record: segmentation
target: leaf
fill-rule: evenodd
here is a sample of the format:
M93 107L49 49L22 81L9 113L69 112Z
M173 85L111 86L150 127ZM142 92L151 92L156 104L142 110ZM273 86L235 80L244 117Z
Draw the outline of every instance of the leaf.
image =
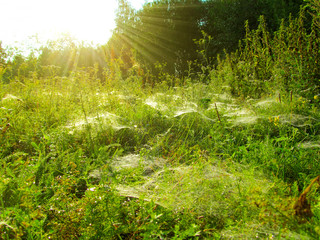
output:
M39 147L35 142L31 142L31 144L37 152L38 150L39 152Z

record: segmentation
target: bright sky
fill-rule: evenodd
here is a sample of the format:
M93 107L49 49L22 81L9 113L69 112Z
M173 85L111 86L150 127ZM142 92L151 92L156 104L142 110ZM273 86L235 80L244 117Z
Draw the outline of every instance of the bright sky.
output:
M77 39L96 44L103 44L107 42L111 35L111 31L115 26L114 20L117 4L117 0L0 0L1 11L0 16L0 40L5 46L10 45L24 45L28 44L30 37L37 34L40 41L45 41L57 37L57 33L68 32ZM132 6L137 9L142 7L146 0L129 0Z

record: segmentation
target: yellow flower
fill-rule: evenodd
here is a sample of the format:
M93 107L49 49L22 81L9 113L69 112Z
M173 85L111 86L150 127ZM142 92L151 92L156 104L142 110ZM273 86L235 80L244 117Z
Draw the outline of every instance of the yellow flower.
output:
M279 116L278 116L274 118L274 125L277 126L279 125Z
M318 95L315 95L314 98L316 100L319 98Z
M280 125L279 124L279 116L277 116L273 118L271 117L269 117L269 122L274 124L276 126Z

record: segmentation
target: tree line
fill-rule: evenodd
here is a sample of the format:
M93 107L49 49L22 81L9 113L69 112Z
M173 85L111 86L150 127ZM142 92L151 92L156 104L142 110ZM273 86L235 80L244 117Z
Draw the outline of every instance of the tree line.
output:
M190 73L190 67L195 71L201 71L202 66L217 63L217 56L223 56L227 53L234 51L238 48L240 40L245 38L246 32L244 23L247 22L251 29L257 28L259 24L258 20L260 15L265 15L267 29L272 33L278 29L282 19L288 19L290 15L297 16L303 0L155 0L144 5L142 9L138 10L133 9L127 0L118 0L118 7L116 17L116 27L110 40L104 45L96 47L78 43L68 35L64 36L57 41L50 41L39 49L37 53L33 52L27 57L21 54L8 57L8 53L0 46L0 75L3 82L9 82L16 78L22 79L28 77L68 76L78 69L91 69L103 82L110 78L125 79L133 73L141 76L144 85L149 83L154 84L161 74L169 74L181 77Z
M136 11L132 9L126 0L119 0L119 6L116 21L117 26L110 41L110 45L116 49L120 48L115 45L122 41L122 45L136 50L138 59L155 73L156 71L156 63L165 63L165 70L171 74L176 74L183 75L186 71L188 67L187 61L202 61L203 50L207 59L214 62L218 55L224 54L224 51L229 52L235 51L239 44L239 40L245 38L245 28L244 24L246 20L251 29L257 28L259 16L264 14L269 31L273 32L277 30L281 23L281 19L288 19L290 15L296 16L299 12L300 6L304 0L192 0L156 0L150 3L145 4L142 10ZM198 40L202 39L204 34L211 37L209 42L205 46Z

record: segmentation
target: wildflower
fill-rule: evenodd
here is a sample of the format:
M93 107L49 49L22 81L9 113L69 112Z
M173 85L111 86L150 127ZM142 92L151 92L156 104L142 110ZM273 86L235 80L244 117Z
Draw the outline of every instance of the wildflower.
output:
M278 116L274 118L274 125L277 126L279 125L279 116Z
M314 96L314 100L316 100L320 97L317 95L316 95Z

